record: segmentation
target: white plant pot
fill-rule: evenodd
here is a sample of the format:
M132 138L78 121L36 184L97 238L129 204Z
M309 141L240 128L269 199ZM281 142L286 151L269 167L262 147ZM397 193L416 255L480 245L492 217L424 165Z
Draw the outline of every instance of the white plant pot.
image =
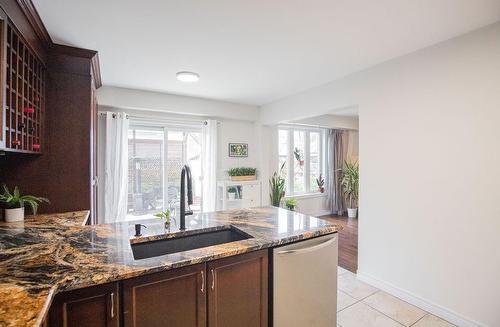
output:
M228 193L228 196L229 200L235 200L235 197L236 193Z
M13 222L24 221L24 207L21 208L5 209L5 221L8 222Z
M348 213L348 217L351 218L356 218L357 216L357 208L349 208L347 209Z

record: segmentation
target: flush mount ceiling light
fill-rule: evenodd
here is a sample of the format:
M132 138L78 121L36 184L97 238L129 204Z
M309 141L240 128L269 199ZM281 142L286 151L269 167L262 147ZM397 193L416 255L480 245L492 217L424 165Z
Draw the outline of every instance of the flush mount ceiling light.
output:
M186 71L181 71L176 74L177 79L182 82L197 82L200 78L200 77L197 73Z

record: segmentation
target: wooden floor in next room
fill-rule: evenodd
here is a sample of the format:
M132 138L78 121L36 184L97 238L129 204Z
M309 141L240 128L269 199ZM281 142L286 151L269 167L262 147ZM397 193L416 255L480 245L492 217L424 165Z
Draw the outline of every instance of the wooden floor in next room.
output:
M347 218L346 216L326 215L320 217L320 218L342 225L343 229L339 233L339 241L338 262L339 266L352 272L357 273L358 251L358 218Z

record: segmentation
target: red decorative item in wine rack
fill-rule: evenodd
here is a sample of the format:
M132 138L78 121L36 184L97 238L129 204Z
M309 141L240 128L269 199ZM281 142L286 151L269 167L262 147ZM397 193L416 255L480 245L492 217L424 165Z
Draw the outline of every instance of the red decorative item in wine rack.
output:
M44 65L10 21L7 23L6 44L6 54L5 121L5 149L19 152L34 153L40 153L42 149L43 124L45 111L44 105L45 93L45 69Z

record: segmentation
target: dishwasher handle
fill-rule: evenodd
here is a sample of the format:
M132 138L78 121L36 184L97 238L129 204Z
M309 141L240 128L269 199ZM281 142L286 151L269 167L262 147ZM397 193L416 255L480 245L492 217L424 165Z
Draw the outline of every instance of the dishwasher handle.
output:
M307 253L319 250L330 245L335 242L335 241L337 237L336 236L332 238L331 239L316 245L304 248L280 251L277 252L278 255L289 254L300 254Z

